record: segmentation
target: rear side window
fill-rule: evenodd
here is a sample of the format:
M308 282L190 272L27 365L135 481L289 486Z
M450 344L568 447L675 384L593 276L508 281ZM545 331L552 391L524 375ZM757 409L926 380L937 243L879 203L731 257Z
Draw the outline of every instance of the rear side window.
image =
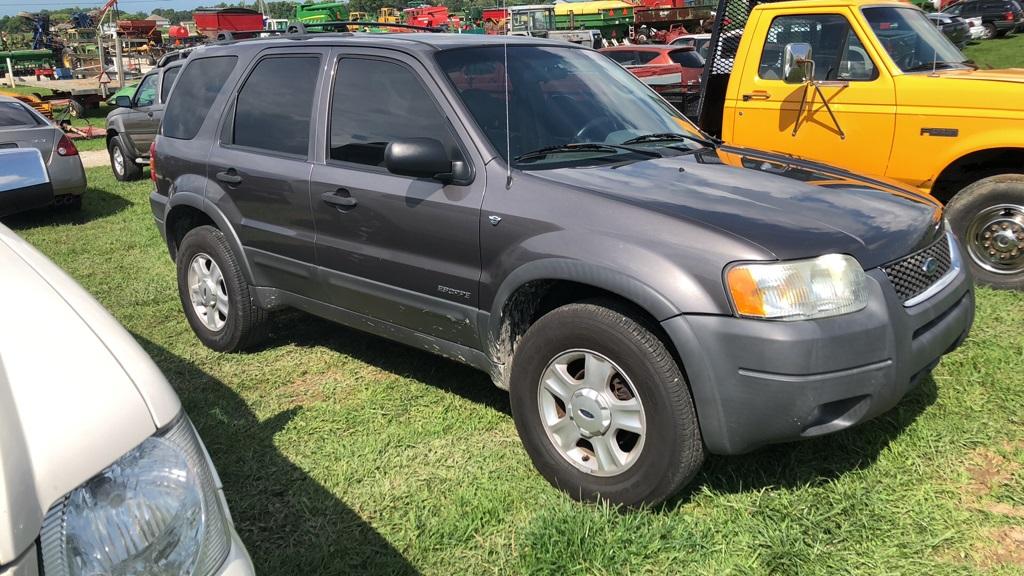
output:
M20 102L0 102L0 127L35 126L40 124L36 117Z
M688 50L676 50L669 54L670 59L675 63L687 68L702 68L704 64L704 60L696 51Z
M165 72L163 78L163 82L161 86L161 101L166 103L175 79L182 68L179 66L170 69Z
M340 60L334 87L331 109L328 158L332 160L375 166L382 166L387 143L399 139L428 136L442 142L452 158L461 158L461 153L450 131L447 119L441 112L434 99L413 71L400 64L385 61L353 58Z
M215 99L236 65L237 56L220 56L194 60L188 63L177 84L175 92L176 96L174 101L169 103L163 119L163 135L178 139L191 139L195 137L209 113Z
M611 51L604 53L612 60L624 66L635 65L639 64L639 57L636 51Z
M136 90L134 97L135 101L134 105L137 107L145 107L154 105L156 98L158 75L155 74L145 76Z
M640 64L647 64L654 60L658 56L658 52L650 51L640 51L638 54L638 60Z
M242 146L287 154L303 156L307 155L313 102L320 64L320 58L316 56L296 57L269 57L260 61L246 80L239 92L236 100L232 144Z

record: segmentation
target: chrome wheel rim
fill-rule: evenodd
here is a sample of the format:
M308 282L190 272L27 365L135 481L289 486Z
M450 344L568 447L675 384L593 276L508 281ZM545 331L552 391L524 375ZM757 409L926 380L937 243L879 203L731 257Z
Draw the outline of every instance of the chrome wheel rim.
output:
M596 476L613 476L623 473L635 464L643 450L646 436L646 418L642 402L632 382L624 371L606 356L589 350L576 349L561 353L550 361L541 376L538 388L538 410L548 439L562 458L581 471Z
M226 323L229 310L229 300L223 275L215 261L208 254L200 253L194 256L189 265L187 277L190 299L194 312L206 328L214 332L220 331Z
M119 147L115 145L112 150L113 163L115 171L119 174L124 174L124 158L122 153Z
M996 274L1008 275L1021 273L1024 269L1024 206L1009 204L1001 204L981 210L973 219L968 227L965 242L972 260L983 269Z

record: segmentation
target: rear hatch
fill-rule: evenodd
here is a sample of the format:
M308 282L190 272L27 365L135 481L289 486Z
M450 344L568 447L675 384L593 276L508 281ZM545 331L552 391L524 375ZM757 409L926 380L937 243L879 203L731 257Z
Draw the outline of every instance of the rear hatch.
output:
M2 100L0 104L0 149L9 148L36 148L41 152L44 161L48 166L55 144L55 139L57 132L54 127L25 106L22 102Z

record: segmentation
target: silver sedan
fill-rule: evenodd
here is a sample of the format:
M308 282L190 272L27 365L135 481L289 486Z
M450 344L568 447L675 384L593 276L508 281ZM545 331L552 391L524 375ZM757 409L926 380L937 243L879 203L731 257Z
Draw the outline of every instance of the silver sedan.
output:
M53 196L48 203L60 207L75 209L80 208L82 195L85 191L87 184L85 172L75 144L58 127L27 105L15 98L7 96L0 96L0 150L14 148L36 148L40 153L48 171L53 190ZM0 175L4 174L4 167L0 163Z

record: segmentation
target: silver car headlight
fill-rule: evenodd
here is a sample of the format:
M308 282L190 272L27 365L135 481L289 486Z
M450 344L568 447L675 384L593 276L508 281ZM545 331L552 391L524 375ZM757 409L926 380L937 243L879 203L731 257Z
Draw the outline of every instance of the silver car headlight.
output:
M190 421L182 413L171 426L144 441L101 472L68 494L50 509L45 519L40 539L44 573L48 576L80 576L145 574L175 576L207 576L220 568L230 549L228 523L205 452Z
M861 310L867 306L866 275L856 259L843 254L829 254L806 260L769 263L747 263L735 265L726 270L725 283L736 313L744 317L779 320L802 320L835 316Z

